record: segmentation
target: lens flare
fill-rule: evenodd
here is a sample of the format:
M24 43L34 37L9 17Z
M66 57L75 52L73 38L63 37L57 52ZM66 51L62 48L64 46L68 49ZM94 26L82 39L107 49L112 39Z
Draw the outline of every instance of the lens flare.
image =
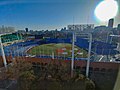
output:
M114 18L117 14L118 10L118 6L117 1L113 0L105 0L101 2L100 2L95 9L94 13L95 15L99 20L104 22L110 20L108 19Z

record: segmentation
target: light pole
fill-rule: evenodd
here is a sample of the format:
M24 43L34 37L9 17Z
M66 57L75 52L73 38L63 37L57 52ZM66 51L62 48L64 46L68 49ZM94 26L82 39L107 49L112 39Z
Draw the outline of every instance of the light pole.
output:
M2 53L3 61L5 68L7 68L7 64L5 55L2 42L1 38L1 34L0 36L0 41L1 49Z
M108 36L120 38L120 35L115 35L112 34ZM119 47L120 49L120 43L118 43L117 49L120 50ZM111 39L111 41L112 41L112 40Z
M86 77L90 76L89 75L89 71L90 61L91 52L92 40L92 34L90 32L89 37L89 44L88 57L87 62L86 73Z
M73 32L72 43L72 54L71 67L71 77L73 77L74 65L74 50L75 38L75 32Z

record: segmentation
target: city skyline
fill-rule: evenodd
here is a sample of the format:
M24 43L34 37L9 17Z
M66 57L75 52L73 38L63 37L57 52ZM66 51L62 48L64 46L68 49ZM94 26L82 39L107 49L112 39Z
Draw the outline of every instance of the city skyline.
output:
M13 1L7 0L1 0L0 3L0 21L1 19L0 25L11 26L15 27L18 31L18 29L23 29L27 27L34 30L40 30L45 29L43 30L49 29L47 30L54 29L59 29L65 27L70 24L95 24L95 26L98 25L107 25L108 22L104 22L104 23L97 20L94 14L95 7L103 0L90 0L92 1L84 0L65 0L67 1L61 0L40 0L35 0L37 1L29 0L18 0L20 1L14 0ZM116 17L115 18L115 22L114 26L118 26L116 25L120 23L120 16L119 12L120 12L119 10L118 13ZM119 0L118 3L119 5Z

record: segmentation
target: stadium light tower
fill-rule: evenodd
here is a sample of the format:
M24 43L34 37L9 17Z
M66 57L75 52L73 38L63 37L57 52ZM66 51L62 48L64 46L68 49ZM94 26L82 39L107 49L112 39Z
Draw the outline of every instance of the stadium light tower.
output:
M1 50L2 52L3 62L6 69L7 65L7 64L5 55L2 42L1 38L1 34L0 36L0 40Z
M78 33L78 35L76 34L77 33L73 32L72 45L72 54L71 67L71 78L73 76L74 66L74 45L76 40L76 36L77 36L81 35L80 36L82 35L83 36L88 36L89 37L89 41L88 54L87 62L86 69L86 77L90 76L89 75L89 71L90 61L91 52L92 42L92 34L90 33Z

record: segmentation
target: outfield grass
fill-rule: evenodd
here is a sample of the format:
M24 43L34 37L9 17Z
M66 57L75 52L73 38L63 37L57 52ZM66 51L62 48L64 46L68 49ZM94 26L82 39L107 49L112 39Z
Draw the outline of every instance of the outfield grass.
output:
M72 45L70 44L60 43L58 44L46 44L34 47L28 51L28 54L35 55L52 55L54 52L54 55L63 56L67 57L71 57L72 51L71 51L72 49ZM87 51L84 50L76 46L75 47L75 56L78 57L85 57L83 58L87 57ZM67 53L68 54L63 54L63 53ZM79 51L79 55L78 53Z

